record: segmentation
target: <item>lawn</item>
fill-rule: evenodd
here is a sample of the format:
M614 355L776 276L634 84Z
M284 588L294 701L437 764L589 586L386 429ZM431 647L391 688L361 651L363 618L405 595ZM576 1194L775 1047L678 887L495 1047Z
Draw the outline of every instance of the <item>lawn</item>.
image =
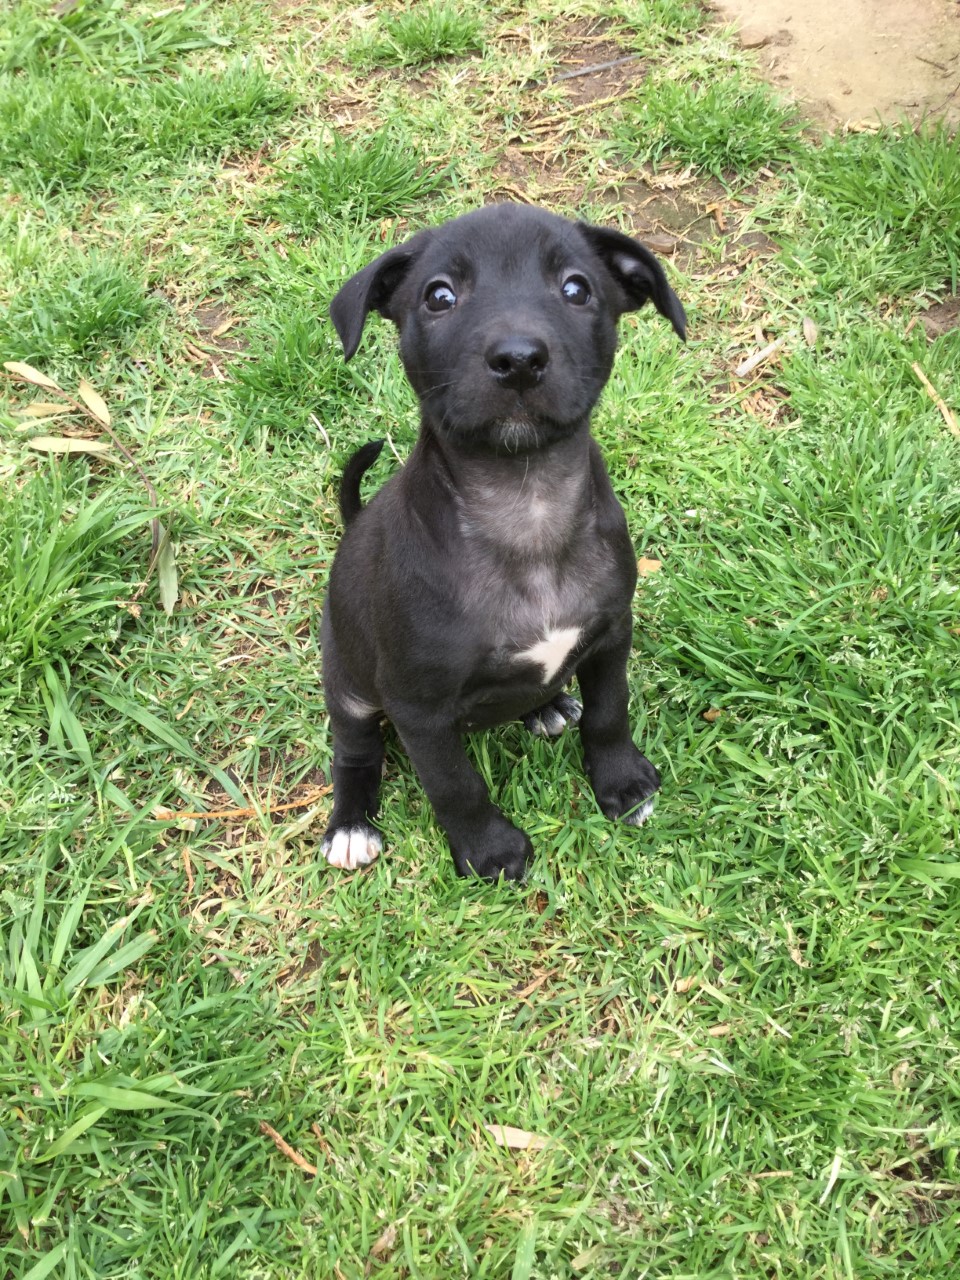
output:
M764 86L733 35L694 0L384 4L9 0L0 16L0 362L0 763L0 1274L13 1280L392 1278L792 1280L955 1277L960 1249L960 143L933 124L822 136ZM350 452L372 436L389 439L371 482L393 472L416 438L416 409L385 321L370 322L358 357L344 365L325 307L346 276L413 230L494 199L530 200L641 236L661 257L690 318L686 347L648 310L624 320L618 362L594 423L642 565L630 675L636 737L665 778L654 821L640 830L607 824L584 782L576 735L545 743L510 725L470 742L476 765L537 850L525 887L461 881L403 751L388 745L381 860L358 875L319 862L331 748L318 679L318 610L339 531L336 480Z

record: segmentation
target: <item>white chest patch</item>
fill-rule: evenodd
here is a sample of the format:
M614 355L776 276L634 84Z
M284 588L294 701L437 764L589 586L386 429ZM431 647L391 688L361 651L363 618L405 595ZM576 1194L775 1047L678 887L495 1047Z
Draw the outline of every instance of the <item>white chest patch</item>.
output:
M555 677L579 639L581 629L577 627L549 629L544 638L525 650L515 655L518 661L533 662L542 665L544 682L548 683Z

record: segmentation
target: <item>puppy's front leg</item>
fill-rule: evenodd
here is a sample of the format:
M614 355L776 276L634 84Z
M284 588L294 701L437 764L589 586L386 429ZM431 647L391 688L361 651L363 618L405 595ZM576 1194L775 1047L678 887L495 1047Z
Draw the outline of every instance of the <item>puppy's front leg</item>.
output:
M656 769L633 743L629 724L626 667L631 641L629 621L609 645L590 654L576 670L583 703L580 727L586 770L601 809L608 818L621 818L633 825L641 825L653 812L653 795L660 787L660 777Z
M331 702L330 715L334 741L333 777L334 807L320 848L330 865L351 870L374 861L380 852L382 842L380 832L371 824L378 811L383 752L383 744L378 712L362 717L352 716Z
M424 729L390 708L388 713L412 762L440 823L447 833L456 869L461 876L475 874L494 881L502 874L508 880L521 880L532 848L527 836L507 820L491 801L484 783L469 761L460 736L454 728L431 726Z

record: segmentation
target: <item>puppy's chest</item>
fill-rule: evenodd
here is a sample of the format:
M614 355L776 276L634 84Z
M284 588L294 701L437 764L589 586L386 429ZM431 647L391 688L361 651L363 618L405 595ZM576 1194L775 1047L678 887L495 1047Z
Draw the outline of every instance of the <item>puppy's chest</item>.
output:
M475 576L468 594L469 631L473 638L476 664L486 676L505 681L531 677L540 685L550 685L588 641L593 638L606 610L602 583L591 582L579 571L560 572L544 568L530 568L494 576L488 573Z

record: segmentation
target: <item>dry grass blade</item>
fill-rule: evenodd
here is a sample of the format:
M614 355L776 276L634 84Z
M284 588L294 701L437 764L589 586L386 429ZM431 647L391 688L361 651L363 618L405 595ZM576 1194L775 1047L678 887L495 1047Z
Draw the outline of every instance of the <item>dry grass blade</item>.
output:
M68 404L62 404L54 402L46 402L36 401L16 412L23 417L40 418L52 417L67 414L74 412L73 407Z
M506 1147L512 1150L540 1150L547 1146L549 1140L545 1137L529 1131L509 1126L493 1124L488 1124L483 1127L493 1138L498 1145Z
M112 447L109 442L77 437L67 437L38 436L30 439L27 443L28 447L40 452L53 453L83 453L101 456L109 454Z

